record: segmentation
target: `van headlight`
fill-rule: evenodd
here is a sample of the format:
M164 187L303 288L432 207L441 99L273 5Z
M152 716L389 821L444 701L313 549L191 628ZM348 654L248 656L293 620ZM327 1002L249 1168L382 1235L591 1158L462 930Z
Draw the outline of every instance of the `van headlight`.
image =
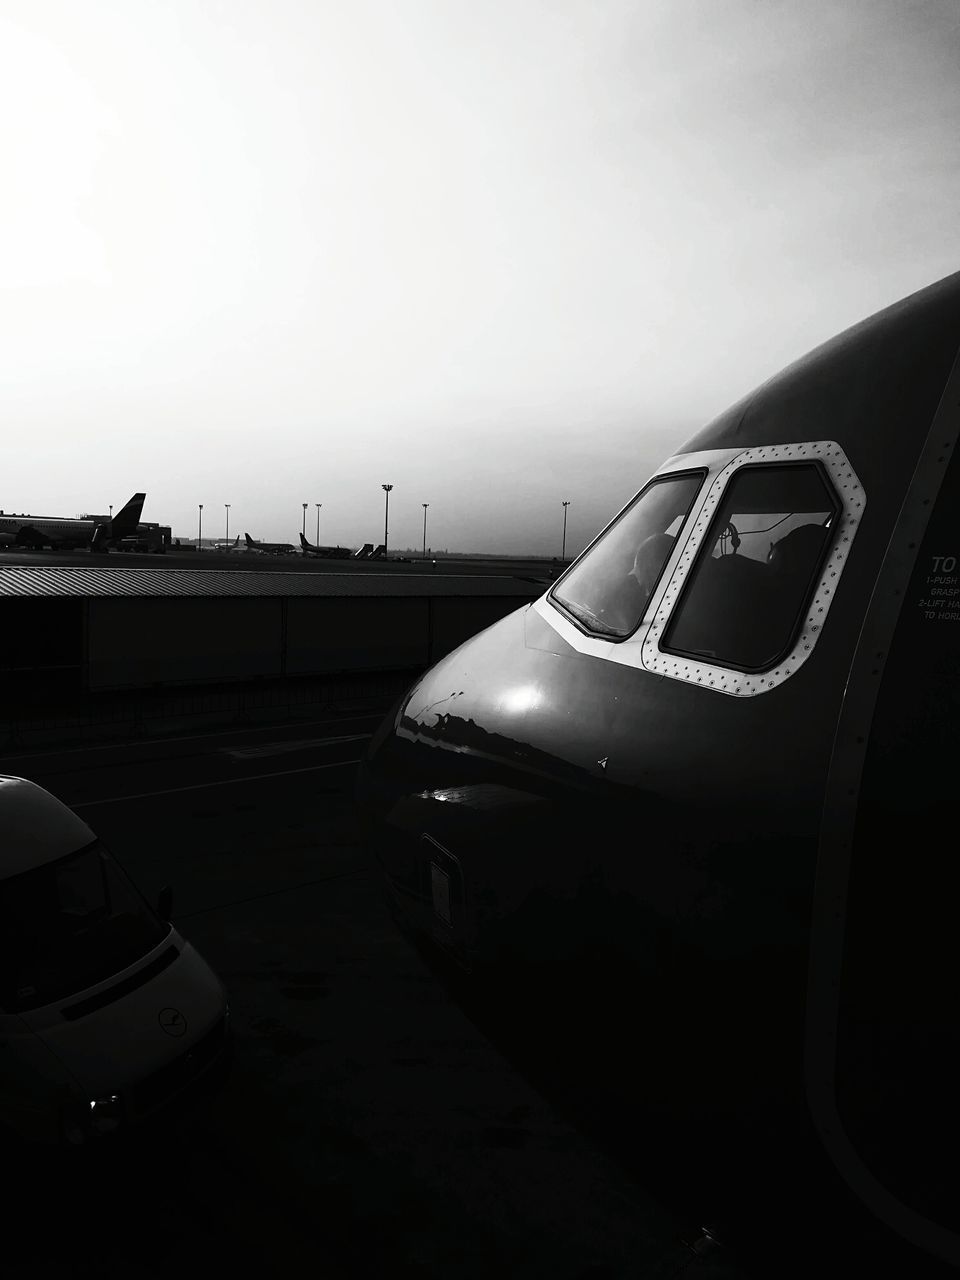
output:
M97 1135L101 1135L115 1132L122 1125L123 1115L122 1101L119 1095L113 1094L103 1096L89 1101L89 1122L91 1131Z
M60 1107L60 1127L63 1141L72 1145L79 1146L104 1135L115 1132L119 1128L122 1118L120 1095L102 1095L94 1099L74 1098L67 1099Z

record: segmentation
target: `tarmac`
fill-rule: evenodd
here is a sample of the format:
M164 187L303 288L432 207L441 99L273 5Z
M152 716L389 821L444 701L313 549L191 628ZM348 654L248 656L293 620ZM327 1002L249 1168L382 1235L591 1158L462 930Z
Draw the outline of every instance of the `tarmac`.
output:
M133 1280L177 1274L314 1274L331 1278L368 1276L534 1280L661 1280L670 1275L732 1280L745 1274L704 1230L698 1206L671 1207L564 1117L475 1024L394 928L358 834L351 792L354 764L381 714L368 711L289 723L5 756L0 769L32 778L71 805L96 829L150 901L165 883L173 884L175 924L219 973L228 989L238 1048L232 1076L207 1113L180 1115L161 1137L113 1152L107 1147L78 1167L42 1151L32 1153L5 1202L4 1276L73 1275Z
M32 778L69 804L99 833L149 900L172 884L174 924L220 974L228 990L238 1049L232 1076L206 1112L176 1114L162 1134L114 1151L104 1147L77 1166L45 1151L31 1152L5 1190L4 1277L66 1275L135 1280L178 1274L257 1274L433 1280L660 1280L896 1276L937 1280L946 1274L866 1226L834 1239L807 1187L773 1161L740 1189L738 1136L699 1125L696 1096L660 1097L620 1062L597 1027L567 1017L558 1037L550 1015L565 1002L562 988L543 1001L518 984L504 1011L465 998L398 933L385 906L379 876L362 843L352 792L356 763L386 707L369 705L304 719L4 754L0 770ZM643 1029L641 1011L621 1005L628 1021ZM694 1052L709 1054L708 1036Z
M420 574L491 575L549 584L568 563L557 559L530 557L416 557L400 560L394 556L375 560L331 560L294 553L271 555L238 550L233 552L173 548L164 554L120 552L105 553L13 550L0 551L0 565L27 565L166 569L175 568L253 571L286 571L329 573Z

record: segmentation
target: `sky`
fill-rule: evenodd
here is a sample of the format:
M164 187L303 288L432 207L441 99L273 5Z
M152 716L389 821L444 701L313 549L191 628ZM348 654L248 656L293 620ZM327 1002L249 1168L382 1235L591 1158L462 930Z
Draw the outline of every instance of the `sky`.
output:
M105 511L145 489L144 517L194 537L202 501L204 536L223 536L228 501L231 533L295 542L308 501L307 534L333 544L383 540L384 483L391 483L389 546L421 546L424 501L432 548L559 556L564 500L569 500L566 554L580 550L687 437L766 377L849 324L960 268L960 8L954 0L402 0L0 0L0 420L3 438L0 508L55 516Z

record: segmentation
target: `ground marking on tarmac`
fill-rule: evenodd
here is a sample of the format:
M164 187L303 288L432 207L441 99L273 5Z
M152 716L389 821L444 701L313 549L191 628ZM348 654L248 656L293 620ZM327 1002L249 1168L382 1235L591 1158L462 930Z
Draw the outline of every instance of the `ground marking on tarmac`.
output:
M115 750L121 747L136 747L161 745L169 743L188 742L215 737L268 732L282 729L308 727L319 724L331 724L341 720L372 719L383 720L386 711L356 711L318 720L298 721L263 725L237 724L209 732L175 736L146 737L59 747L54 745L44 750L31 752L7 751L2 754L2 760L16 760L51 755L64 755L74 753L88 754L93 751L106 750Z
M178 921L204 914L254 902L258 902L270 897L292 892L338 880L351 879L368 879L368 873L362 869L331 874L314 880L269 891L242 899L200 908L177 916Z
M336 743L350 742L369 739L372 735L368 733L309 739L283 740L243 747L220 748L218 753L235 758L242 759L293 752Z
M235 778L213 781L201 784L195 784L136 794L70 803L69 808L75 809L128 801L180 792L212 788L222 786L242 784L251 781L334 768L359 763L359 758L255 775L239 776Z

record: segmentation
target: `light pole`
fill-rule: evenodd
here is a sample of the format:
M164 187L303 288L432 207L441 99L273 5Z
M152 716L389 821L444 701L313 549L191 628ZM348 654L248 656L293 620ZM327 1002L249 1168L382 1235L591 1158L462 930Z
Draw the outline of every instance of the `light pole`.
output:
M427 509L430 504L426 503L422 503L424 511L423 536L423 558L426 559L426 535L427 513Z
M304 502L302 505L303 514L302 529L302 534L305 539L305 524L306 514L308 503Z
M229 545L229 512L231 504L225 503L226 517L225 540Z
M320 510L323 503L316 503L317 513L317 523L316 542L319 546L319 536L320 514Z
M197 548L199 553L201 547L202 519L203 504L201 502L198 506L198 535Z
M567 517L567 508L570 504L570 500L564 500L562 503L564 510L563 517L563 535L561 559L562 563L565 559L565 541Z
M109 512L111 520L112 520L112 512L113 504L110 504L109 508Z
M382 484L382 488L385 492L385 519L384 542L384 558L387 559L388 531L388 520L389 498L389 492L393 489L393 484Z

